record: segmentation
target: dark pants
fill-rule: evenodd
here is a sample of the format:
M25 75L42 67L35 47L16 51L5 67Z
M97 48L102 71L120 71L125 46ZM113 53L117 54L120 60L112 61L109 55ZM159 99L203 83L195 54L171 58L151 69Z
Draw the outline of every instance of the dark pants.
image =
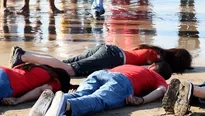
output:
M195 96L194 96L191 98L190 105L194 106L198 106L199 105L201 107L205 107L205 99L200 98ZM201 87L204 87L205 86L205 82L200 85L197 86Z
M70 63L75 72L76 76L86 76L90 74L95 71L103 69L112 68L116 66L123 65L124 63L124 59L122 51L117 46L111 45L106 45L102 44L104 45L98 45L91 49L85 53L81 55L76 56L68 59L69 60L63 60L64 63Z

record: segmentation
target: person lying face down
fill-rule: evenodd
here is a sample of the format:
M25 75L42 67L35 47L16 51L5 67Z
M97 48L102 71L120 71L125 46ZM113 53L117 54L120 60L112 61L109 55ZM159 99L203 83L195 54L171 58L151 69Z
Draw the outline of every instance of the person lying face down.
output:
M162 61L166 61L170 66L174 74L175 73L182 73L187 69L191 69L191 66L192 58L190 54L187 50L181 48L165 49L155 46L144 44L139 45L138 47L133 49L127 50L125 50L114 45L108 45L102 44L93 47L85 53L72 57L66 60L61 61L47 54L31 52L30 51L26 51L19 47L13 47L13 54L11 60L11 67L13 67L22 63L29 62L39 64L46 64L50 66L55 67L61 68L67 71L67 73L71 76L86 76L97 70L113 68L117 66L126 64L137 65L143 65L150 64L154 62Z
M53 100L51 105L46 114L46 116L60 116L67 113L73 116L88 115L93 113L100 112L105 110L119 108L128 105L138 105L148 103L162 97L166 91L167 85L165 79L170 79L172 72L169 66L166 62L159 62L152 65L148 68L142 66L130 65L122 65L109 70L104 70L96 71L88 76L83 82L81 82L76 92L72 93L66 93L64 94L60 91L57 92ZM39 98L40 101L43 98Z
M69 76L65 70L59 68L55 68L45 65L40 65L32 64L28 63L30 64L23 64L13 68L9 68L2 66L0 66L0 97L1 103L9 105L16 105L23 102L37 99L40 95L45 89L49 89L55 92L59 90L61 90L64 92L68 92L68 89L75 88L78 86L74 86L70 84L70 80Z

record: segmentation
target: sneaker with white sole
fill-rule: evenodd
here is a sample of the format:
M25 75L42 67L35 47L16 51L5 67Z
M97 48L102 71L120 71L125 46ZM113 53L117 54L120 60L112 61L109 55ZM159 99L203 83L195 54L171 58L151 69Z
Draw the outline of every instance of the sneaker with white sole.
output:
M179 89L180 83L181 83L179 79L172 79L164 96L162 100L162 105L166 113L172 113L173 115L174 111L174 105L178 97L177 96Z
M37 101L31 109L29 113L29 116L44 116L46 113L48 109L49 108L52 101L54 97L54 94L51 90L47 89L43 91L43 92Z
M193 84L187 81L182 81L179 87L178 99L177 100L175 103L174 107L174 111L175 115L180 116L184 116L189 110L190 106L189 102L190 104L190 100L192 96L193 92Z
M65 115L67 106L67 101L64 96L64 93L62 91L58 91L58 93L57 91L50 107L45 115L46 116L61 116Z

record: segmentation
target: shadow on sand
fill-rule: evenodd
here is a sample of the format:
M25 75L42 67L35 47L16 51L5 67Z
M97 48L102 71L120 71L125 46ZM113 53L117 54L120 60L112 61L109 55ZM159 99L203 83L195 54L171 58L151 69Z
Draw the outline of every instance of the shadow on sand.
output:
M33 102L28 102L24 103L14 106L12 106L0 105L0 114L4 114L6 111L13 110L17 110L30 108L34 105L35 101L31 101Z
M150 103L139 106L127 106L122 108L110 110L102 111L104 112L97 113L93 115L90 116L131 116L131 115L133 112L146 109L146 110L155 108L159 108L163 105L161 105L161 101L159 100L156 101L151 103Z

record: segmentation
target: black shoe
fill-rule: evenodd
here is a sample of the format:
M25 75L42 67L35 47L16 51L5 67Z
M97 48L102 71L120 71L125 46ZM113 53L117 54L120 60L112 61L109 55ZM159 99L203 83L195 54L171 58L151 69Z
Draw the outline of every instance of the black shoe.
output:
M179 89L180 83L181 83L179 79L172 79L164 96L162 100L162 104L164 109L166 113L172 113L173 115L174 111L174 107L175 103L177 100L178 96L177 96Z
M25 63L21 60L21 56L26 52L21 48L16 46L14 47L12 47L12 54L10 60L10 67L12 68L20 64Z
M100 10L96 9L92 9L92 12L91 10L93 18L97 20L103 19L101 17L101 15L105 13L105 10L104 9Z

